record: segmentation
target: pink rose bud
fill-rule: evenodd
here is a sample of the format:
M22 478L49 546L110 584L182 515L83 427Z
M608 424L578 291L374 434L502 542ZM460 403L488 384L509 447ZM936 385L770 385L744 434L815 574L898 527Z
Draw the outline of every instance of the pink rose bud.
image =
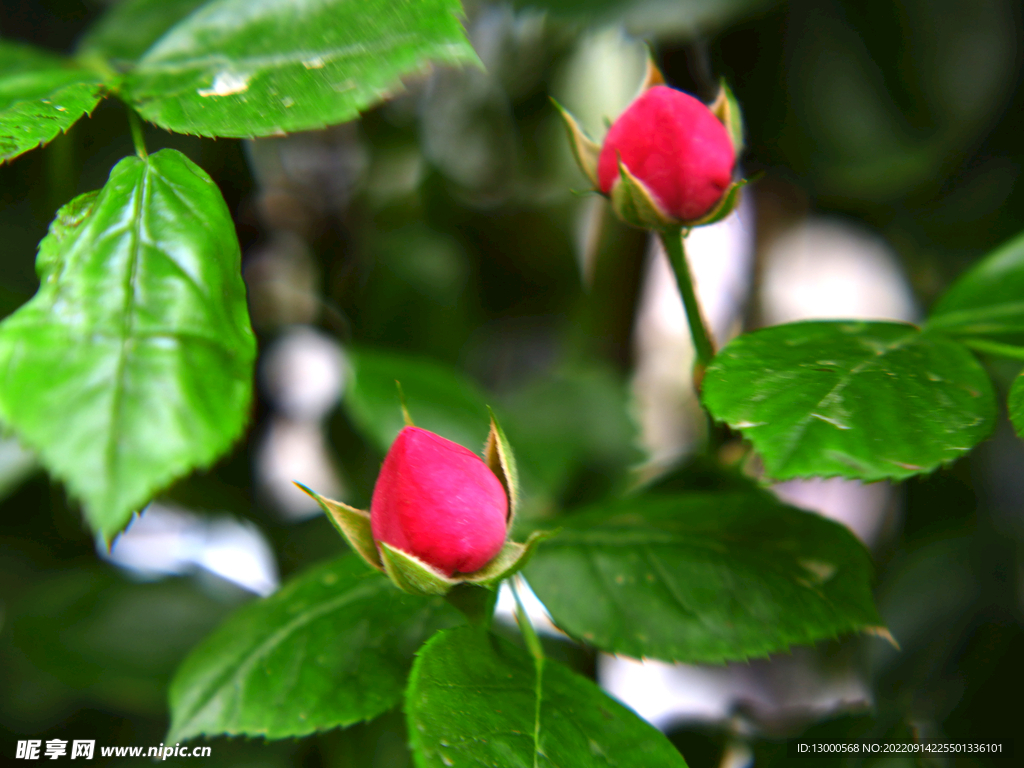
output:
M619 160L645 186L668 217L682 222L698 220L712 209L731 185L736 156L734 145L725 126L706 105L690 95L659 84L648 89L628 107L609 129L598 159L598 187L607 196L620 177Z
M479 457L464 447L421 428L407 426L399 434L386 456L373 493L370 516L373 539L414 556L450 576L456 572L469 573L479 570L494 558L502 548L507 534L508 497L498 478Z

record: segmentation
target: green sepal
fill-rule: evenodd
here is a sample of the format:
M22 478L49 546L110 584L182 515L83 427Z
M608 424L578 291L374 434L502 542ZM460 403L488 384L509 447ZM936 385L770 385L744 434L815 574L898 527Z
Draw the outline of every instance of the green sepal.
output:
M666 81L662 72L654 60L652 51L648 48L648 54L646 63L645 74L638 93L637 98L651 88L661 85L666 85Z
M618 162L619 178L613 185L610 196L612 208L618 217L628 224L641 228L659 230L678 227L680 223L663 210L660 204L643 183L631 173L622 161L620 156Z
M379 546L385 572L394 584L404 592L423 596L446 595L453 587L465 579L453 579L446 576L440 571L415 556L395 548L384 542L380 542Z
M470 583L489 588L496 588L501 581L511 576L524 568L533 554L538 544L552 537L558 533L558 529L547 531L536 531L530 534L525 544L507 540L500 552L487 565L475 572L463 575L461 580Z
M706 214L702 217L693 221L683 222L684 227L689 228L716 223L727 217L739 206L741 189L748 184L748 179L742 179L731 184L715 206Z
M738 158L744 148L744 126L742 114L739 104L724 78L720 82L720 88L716 98L709 108L724 125L732 142L735 153Z
M369 513L320 495L300 483L294 482L296 486L320 504L328 519L357 554L372 567L381 571L386 570L373 538Z
M488 408L490 416L490 430L483 451L483 457L485 462L498 478L505 490L508 498L507 527L510 531L519 502L519 475L514 455L509 442L495 416L492 410Z
M565 125L569 139L570 146L575 160L580 169L596 189L598 186L598 160L601 149L600 145L586 135L573 116L556 101L550 99L559 112Z

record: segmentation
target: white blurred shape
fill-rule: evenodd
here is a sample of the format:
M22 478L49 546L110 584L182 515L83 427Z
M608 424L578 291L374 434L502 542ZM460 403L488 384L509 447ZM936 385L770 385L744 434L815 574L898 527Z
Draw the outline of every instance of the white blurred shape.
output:
M15 489L35 471L40 467L35 454L22 447L16 438L0 438L0 498L4 498Z
M604 122L606 118L613 121L636 97L643 81L648 53L643 41L625 36L620 27L616 26L583 34L564 69L557 77L552 93L576 118L594 140L601 141L607 130Z
M330 337L309 326L295 326L277 338L264 355L261 371L265 392L277 410L293 419L318 420L326 416L339 400L344 386L344 358L340 346Z
M97 552L107 560L143 578L152 578L190 573L202 568L261 596L271 594L279 585L276 564L272 550L255 524L225 516L203 517L176 506L153 501L115 541L108 554L101 544Z
M652 238L635 329L636 368L632 384L642 443L652 463L660 465L670 464L688 451L700 434L702 419L692 385L694 351L687 321L674 274L659 239ZM705 319L718 343L722 344L737 330L743 305L749 288L754 245L753 216L750 196L746 195L737 211L719 223L694 229L685 240L686 252Z
M883 528L891 494L891 487L886 483L867 484L842 478L815 478L804 480L794 480L774 485L773 489L780 499L795 506L816 511L846 526L863 542L869 546L874 545Z
M810 217L784 230L765 249L761 304L765 323L770 324L813 319L872 319L914 321L919 313L895 253L882 237L861 226L839 219ZM884 527L892 490L887 483L864 484L854 480L831 478L788 481L775 486L774 490L785 501L820 513L845 525L867 545L872 547Z
M728 721L741 709L763 722L772 722L784 728L786 723L825 715L840 710L861 709L871 705L870 689L849 666L827 671L817 667L801 652L792 655L721 666L673 664L650 660L640 661L624 657L601 655L598 661L598 676L603 688L635 710L641 717L663 730L683 721L717 723Z
M564 637L563 633L555 627L547 610L529 586L525 579L520 576L517 582L517 588L525 612L538 634L556 635ZM494 616L514 625L516 604L512 591L507 582L503 581L500 586Z
M298 481L331 498L340 498L343 493L343 485L330 454L322 422L340 399L345 384L345 359L341 347L332 338L309 326L294 326L281 335L264 355L261 370L264 391L274 408L256 451L255 466L258 484L285 516L292 519L301 519L320 514L319 505L293 484Z
M913 298L891 247L877 234L846 221L811 217L784 231L766 247L761 299L764 323L770 325L808 319L883 319L913 321L918 315Z
M343 487L329 452L322 425L319 421L297 420L272 415L256 453L256 471L259 484L281 511L294 520L319 514L321 510L317 503L293 484L299 482L330 498L338 498L343 495Z

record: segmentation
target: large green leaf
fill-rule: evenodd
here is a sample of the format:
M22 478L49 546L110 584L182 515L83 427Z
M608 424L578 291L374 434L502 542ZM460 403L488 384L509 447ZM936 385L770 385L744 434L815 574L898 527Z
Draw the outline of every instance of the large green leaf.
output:
M167 744L202 734L243 734L279 738L304 735L370 719L399 704L415 651L437 629L458 624L459 614L440 598L430 600L403 594L385 578L351 554L311 569L288 583L276 594L243 607L200 644L180 667L170 688L171 726Z
M559 535L539 547L524 573L560 629L604 651L639 657L710 663L762 656L787 649L791 644L808 643L877 626L881 623L871 596L871 557L847 529L818 515L787 507L766 492L640 496L622 499L558 521L565 527Z
M0 45L0 162L6 161L53 139L61 132L67 130L83 115L92 111L100 100L105 82L97 73L80 68L58 57L26 45L3 41Z
M402 79L428 70L433 63L462 64L478 61L461 28L459 0L267 0L212 0L169 31L141 59L126 81L126 95L145 118L168 130L208 136L251 137L314 129L354 119L360 112L402 89Z
M475 627L461 627L438 634L421 649L410 677L405 705L411 742L419 768L451 768L455 766L521 766L575 768L616 766L620 768L685 768L685 761L664 735L603 693L594 683L547 659L539 669L531 656L512 644Z
M928 328L962 336L980 337L1024 346L1024 235L1020 235L997 249L961 276L937 302L928 321Z
M248 319L237 238L225 202L213 181L181 153L166 149L143 160L132 156L117 164L103 190L80 196L60 210L40 246L36 265L42 285L35 297L0 324L0 418L14 429L25 444L38 452L45 466L83 500L90 525L109 540L155 491L193 468L207 466L231 446L247 421L255 346Z
M456 370L428 359L366 348L349 349L350 377L343 400L343 406L362 433L385 452L404 425L397 381L401 387L410 414L416 425L477 451L483 447L489 431L490 419L486 401L477 386Z
M1019 436L1024 437L1024 374L1021 374L1015 379L1010 391L1008 402L1009 416Z
M94 25L90 27L79 41L78 52L85 57L96 55L117 63L130 63L138 59L169 29L203 4L207 0L122 0L107 10Z
M967 452L992 431L996 409L990 378L964 346L939 334L923 332L911 325L876 322L802 322L771 327L738 337L716 356L703 381L703 400L715 418L742 432L762 455L768 476L779 479L835 475L866 480L898 479L929 471Z

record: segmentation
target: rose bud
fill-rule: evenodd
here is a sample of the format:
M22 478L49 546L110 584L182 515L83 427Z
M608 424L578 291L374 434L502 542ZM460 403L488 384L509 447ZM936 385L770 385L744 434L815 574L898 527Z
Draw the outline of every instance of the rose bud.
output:
M512 449L493 414L482 460L465 448L428 431L412 426L409 414L402 408L408 424L394 441L384 461L374 490L370 513L322 496L304 486L296 484L319 503L333 525L366 564L386 574L395 586L408 593L424 596L459 594L453 604L465 612L474 600L467 597L467 587L482 587L493 592L501 582L523 568L538 545L557 531L533 531L523 544L507 539L518 501L518 475ZM493 608L493 602L483 601L476 608Z
M506 539L509 502L505 488L487 464L468 449L424 429L408 425L399 434L386 456L372 495L370 522L374 540L416 557L450 577L455 573L471 573L482 568L501 551Z
M716 207L730 189L736 158L736 148L725 125L706 105L690 95L663 85L655 85L642 93L610 127L600 151L597 170L599 191L616 199L612 189L625 181L623 170L645 190L660 217L666 222L688 223L698 221Z

